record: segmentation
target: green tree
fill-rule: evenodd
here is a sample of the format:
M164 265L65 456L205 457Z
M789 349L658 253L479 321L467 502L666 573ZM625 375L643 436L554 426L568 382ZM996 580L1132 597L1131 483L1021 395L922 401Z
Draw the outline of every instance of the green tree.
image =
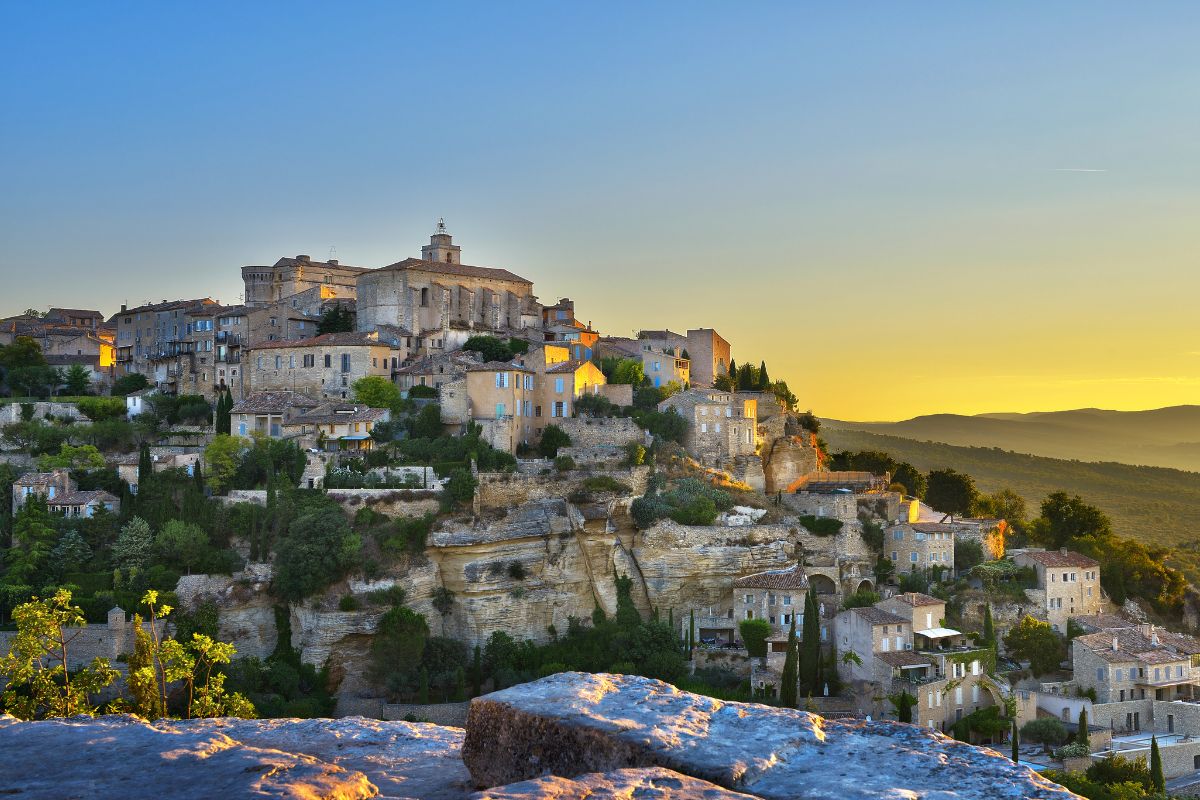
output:
M75 671L68 670L70 646L74 638L66 629L83 627L86 623L82 610L71 604L71 592L60 588L51 599L33 599L14 608L12 617L17 629L7 654L0 658L0 675L7 684L0 698L6 711L17 718L29 720L51 717L69 717L82 714L92 716L98 711L91 698L112 684L119 674L104 658L94 658L90 665Z
M112 419L116 419L124 417L127 411L126 402L118 397L86 397L78 400L76 406L80 412L93 422L101 422Z
M166 562L185 570L190 575L192 568L202 563L209 549L209 540L207 535L199 526L176 519L167 522L155 539L155 548Z
M476 335L468 338L462 346L461 350L479 352L484 362L510 362L515 354L508 344L496 337L485 335Z
M806 592L803 622L803 631L799 662L799 672L800 680L809 694L822 694L821 677L820 629L819 607L816 601L815 591Z
M443 436L445 430L442 423L440 405L431 403L424 406L409 421L409 433L413 438L422 439L434 439Z
M353 532L342 511L336 507L326 507L299 517L293 521L284 537L276 545L274 563L274 590L283 599L296 602L313 595L340 579L357 563L361 543L358 535Z
M636 387L641 385L645 379L644 366L641 359L626 358L618 361L612 370L608 382L614 384L627 384Z
M948 469L933 470L929 472L925 501L937 511L954 516L968 516L973 510L978 494L971 476Z
M1011 731L1010 735L1011 743L1011 750L1012 760L1014 764L1018 763L1020 759L1019 750L1019 746L1020 740L1015 717L1011 724Z
M121 530L113 549L113 557L120 568L125 570L142 568L147 564L154 542L154 538L149 525L145 520L138 516L134 516Z
M17 514L13 526L12 545L5 556L9 566L6 581L13 584L33 584L44 567L57 539L57 532L53 524L53 518L47 509L45 499L38 495L30 495Z
M317 325L317 331L319 335L323 334L353 331L355 318L353 313L339 305L334 305L323 314Z
M76 530L69 530L61 537L49 556L50 567L56 576L60 576L65 573L79 570L92 557L92 550Z
M1082 707L1079 713L1078 719L1076 741L1085 747L1090 747L1090 740L1088 726L1088 718L1087 707Z
M369 375L355 381L351 384L354 400L373 408L391 409L397 406L402 400L399 388L391 381L381 376Z
M74 396L81 396L87 394L91 386L90 375L87 369L79 364L73 364L68 368L64 374L64 389L67 394Z
M220 394L215 411L215 428L214 432L219 435L232 435L232 423L231 414L234 403L231 393L227 390Z
M1081 541L1102 542L1113 538L1111 520L1102 510L1085 502L1079 495L1072 496L1060 491L1048 496L1041 505L1041 519L1030 529L1030 535L1046 547L1054 549L1078 545Z
M204 450L204 473L207 484L215 494L222 494L230 488L238 469L241 455L250 443L244 438L222 434L218 434Z
M788 637L787 648L781 679L780 699L782 707L791 708L797 708L798 660L796 628L795 619L793 614Z
M906 691L902 690L900 692L889 694L888 699L892 704L895 709L898 721L904 723L912 724L912 709L917 703L916 697Z
M115 380L111 390L111 395L116 396L125 396L144 389L149 388L149 381L147 377L140 373L130 373Z
M1150 777L1153 788L1156 792L1161 793L1165 791L1165 781L1161 754L1156 736L1152 735L1151 751L1150 758Z
M104 457L95 446L86 444L75 447L63 441L59 448L59 452L54 455L46 454L39 457L38 462L38 470L46 472L61 468L78 471L102 470L106 468L106 462Z
M1020 660L1029 660L1034 677L1056 670L1065 656L1065 649L1063 641L1047 622L1039 621L1028 614L1004 636L1004 644L1009 654Z
M768 374L767 367L764 360L760 362L758 377L758 384L757 388L762 391L767 391L771 388L772 384Z
M473 500L477 482L469 470L459 468L452 471L442 491L442 497L444 505L451 507Z
M739 621L739 631L748 654L753 657L765 657L767 653L767 638L771 632L771 628L766 620L756 618Z
M552 424L546 426L542 433L538 446L539 454L546 458L554 458L557 454L560 447L570 446L572 442L570 436L558 426Z
M989 646L994 648L996 644L996 636L992 611L989 603L985 603L983 619L982 634L982 641Z
M632 598L632 590L633 582L627 575L621 574L615 578L615 584L617 604L615 620L620 627L633 628L641 624L642 620Z
M149 632L144 629L144 622L141 616L135 614L133 618L134 648L129 657L127 665L128 670L127 685L129 691L132 713L151 721L166 717L166 710L160 689L156 669L156 656L157 650L154 639Z
M977 499L975 512L978 516L1006 520L1011 526L1022 528L1027 518L1027 510L1024 498L1009 488L1003 488L993 493L980 495Z
M911 464L904 462L898 462L892 473L892 482L903 485L908 496L924 499L927 493L928 482L926 477Z

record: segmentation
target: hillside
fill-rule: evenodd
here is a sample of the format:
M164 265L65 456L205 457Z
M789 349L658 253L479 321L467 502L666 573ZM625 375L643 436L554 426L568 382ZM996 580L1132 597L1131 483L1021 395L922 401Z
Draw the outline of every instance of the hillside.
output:
M1117 533L1149 543L1179 546L1196 540L1195 520L1200 507L1200 475L1180 470L1113 463L1092 463L1035 456L991 448L965 447L848 430L822 427L822 434L832 450L882 450L923 470L950 467L973 475L980 490L988 492L1007 486L1024 496L1033 514L1046 494L1059 489L1081 496L1110 515Z
M987 414L972 416L941 414L922 416L898 422L855 422L825 419L823 430L855 430L878 434L971 447L997 447L1005 450L1056 458L1155 466L1200 472L1200 406L1189 405L1142 411L1117 411L1094 409L1018 414Z

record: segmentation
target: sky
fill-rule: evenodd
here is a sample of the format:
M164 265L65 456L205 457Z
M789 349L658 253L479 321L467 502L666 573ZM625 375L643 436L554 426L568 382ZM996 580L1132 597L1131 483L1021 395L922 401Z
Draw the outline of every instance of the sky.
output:
M732 343L735 361L764 361L817 414L845 419L890 420L937 412L972 413L1099 407L1129 410L1200 402L1200 269L1200 3L583 3L12 3L0 4L7 53L0 63L0 270L5 279L0 316L53 305L117 311L119 304L205 296L236 303L242 267L301 253L374 268L417 254L440 216L463 248L463 263L507 268L530 279L544 303L571 296L580 317L613 336L644 328L714 327Z

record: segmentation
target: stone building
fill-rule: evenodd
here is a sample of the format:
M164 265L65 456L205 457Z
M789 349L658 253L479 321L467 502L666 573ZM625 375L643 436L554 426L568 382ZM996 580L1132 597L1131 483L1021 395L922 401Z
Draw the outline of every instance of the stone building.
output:
M386 409L368 407L362 404L344 403L329 403L304 412L283 423L284 437L296 439L302 447L333 451L343 450L364 451L372 449L373 443L371 433L376 424L390 420L390 412Z
M954 542L955 532L953 527L938 524L912 523L905 522L894 525L885 530L884 551L892 561L898 571L911 571L932 569L954 571Z
M797 565L787 568L756 573L734 580L732 589L734 616L737 621L748 619L764 619L772 626L772 638L778 638L781 633L785 641L794 618L798 629L802 629L805 599L809 589L808 579L803 568Z
M105 512L115 514L120 510L120 499L108 492L101 490L75 490L59 496L48 502L48 508L51 512L60 513L68 517L78 517L89 518L94 516L98 513Z
M413 348L419 355L438 350L458 349L471 335L484 334L507 335L529 329L540 330L542 322L541 307L533 293L532 282L507 270L466 265L461 262L461 251L440 222L428 245L423 247L421 258L409 258L381 268L362 273L357 280L357 326L359 331L372 331L382 325L394 326L409 332L421 342Z
M392 373L408 355L397 338L387 342L376 332L345 332L325 334L297 341L271 341L258 343L245 349L243 374L249 391L291 391L327 399L346 399L352 397L352 386L356 380L372 375L391 380Z
M317 407L319 401L310 394L288 391L261 391L249 394L243 400L235 402L230 412L231 430L234 435L243 436L259 435L282 439L284 435L284 426L295 418Z
M76 490L76 485L66 468L44 472L32 472L21 475L14 482L12 488L12 507L14 516L22 508L30 497L37 496L45 499L48 505L59 498L71 494Z
M115 325L116 366L119 374L141 373L165 391L173 392L179 376L179 356L192 350L192 340L188 328L188 314L198 306L218 305L211 297L185 300L166 301L130 308L122 307L120 312L109 320Z
M1174 633L1146 623L1076 636L1071 643L1071 657L1074 676L1073 683L1085 691L1094 690L1097 703L1111 703L1129 700L1194 701L1200 699L1200 640L1187 635Z
M707 389L691 389L677 393L658 404L659 411L675 410L689 423L683 444L690 454L707 466L717 466L737 457L755 455L757 451L756 422L756 402L751 399L744 399L736 393Z
M405 392L417 386L424 386L439 389L445 384L465 378L467 368L482 362L480 355L474 351L457 350L439 354L421 357L400 367L395 371L394 380L398 387Z
M543 340L547 342L565 345L569 347L572 360L591 360L595 352L594 348L599 338L599 333L593 329L590 320L586 325L575 318L574 302L569 298L562 298L555 305L542 307L542 318Z
M700 387L711 387L719 376L728 374L729 365L731 361L731 351L729 342L723 339L715 330L706 328L689 329L687 333L686 349L690 359L690 374L693 385Z
M481 426L481 437L494 448L514 453L520 444L532 442L534 435L534 372L530 369L510 362L487 362L468 367L466 377L467 412L469 420Z
M345 300L353 300L356 294L356 283L359 275L371 271L367 268L344 265L333 259L325 262L313 261L309 255L280 258L273 266L244 266L241 271L244 284L244 303L250 306L263 306L272 304L315 289L324 289L330 298L335 297Z
M690 370L690 360L680 354L685 350L677 347L672 349L654 350L643 350L641 354L644 376L656 387L661 387L673 382L682 387L688 387L691 381Z
M1037 590L1027 590L1027 595L1039 605L1035 615L1048 621L1056 631L1066 633L1067 617L1097 614L1104 609L1100 583L1099 562L1087 556L1064 549L1055 551L1035 550L1019 550L1012 553L1013 562L1021 566L1033 567L1037 575Z

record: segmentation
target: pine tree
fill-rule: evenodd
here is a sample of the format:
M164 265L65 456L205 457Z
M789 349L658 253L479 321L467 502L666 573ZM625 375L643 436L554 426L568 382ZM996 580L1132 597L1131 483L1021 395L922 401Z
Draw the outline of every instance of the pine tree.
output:
M765 361L760 362L759 375L759 383L758 388L764 391L768 390L771 385Z
M792 708L797 707L798 659L797 642L795 618L792 617L787 644L787 650L781 678L780 700L783 707Z
M615 617L617 624L622 627L632 629L638 627L642 622L641 617L632 599L632 591L633 581L626 575L622 574L615 579L615 583L617 599L617 607Z
M1150 776L1152 785L1156 792L1161 793L1165 791L1165 782L1162 759L1156 736L1152 736L1151 754L1150 763Z
M1012 724L1011 737L1012 759L1015 764L1019 761L1019 734L1017 724L1015 719L1013 719Z
M799 662L799 676L801 682L810 695L821 691L820 684L821 661L820 656L820 625L819 612L814 591L806 592L802 639Z
M1085 746L1090 746L1088 727L1088 715L1086 707L1080 709L1078 720L1078 729L1076 738L1077 742Z

